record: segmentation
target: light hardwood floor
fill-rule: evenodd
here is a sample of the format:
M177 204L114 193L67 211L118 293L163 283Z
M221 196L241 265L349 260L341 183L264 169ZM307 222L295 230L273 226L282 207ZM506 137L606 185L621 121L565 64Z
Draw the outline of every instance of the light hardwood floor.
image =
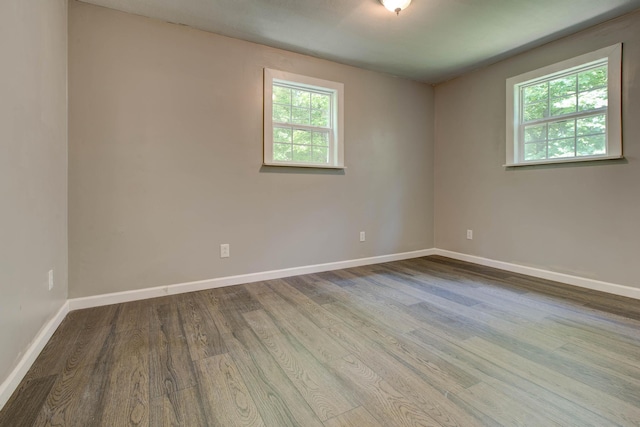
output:
M122 426L126 425L359 427L424 426L640 426L640 302L439 257L424 258L290 278L70 312L0 415L0 426Z

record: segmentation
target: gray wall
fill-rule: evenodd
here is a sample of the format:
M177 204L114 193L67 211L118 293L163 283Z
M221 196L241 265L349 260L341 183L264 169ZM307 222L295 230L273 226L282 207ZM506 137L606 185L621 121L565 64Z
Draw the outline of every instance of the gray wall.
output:
M70 297L77 297L255 272L431 248L433 243L433 91L430 86L263 46L85 4L70 2L69 25L70 120L69 193ZM345 83L345 172L262 167L262 75L264 66ZM231 259L219 259L219 244L231 243ZM359 231L367 231L367 242L359 243Z
M435 207L435 239L438 248L635 287L640 287L637 265L640 252L640 96L640 12L636 12L467 75L436 87ZM623 132L625 161L573 164L507 169L501 166L505 163L505 80L509 77L612 44L623 41ZM466 240L466 229L474 229L474 241Z
M5 380L38 332L63 304L67 296L67 100L66 96L67 42L67 6L65 0L2 0L0 4L0 51L2 55L0 70L0 324L0 384ZM48 272L54 268L54 290L48 291Z

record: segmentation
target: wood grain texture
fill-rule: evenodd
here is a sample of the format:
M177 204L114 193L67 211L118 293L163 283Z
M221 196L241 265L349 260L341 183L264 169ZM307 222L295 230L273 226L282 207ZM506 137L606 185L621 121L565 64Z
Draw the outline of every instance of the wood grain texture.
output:
M102 389L92 389L96 384L99 388L107 378L103 374L105 366L100 362L108 360L112 352L113 344L113 328L108 326L93 327L101 323L92 319L90 324L86 324L86 332L79 335L73 350L68 357L63 368L57 376L54 384L44 404L40 409L35 425L41 425L49 422L53 425L71 425L77 419L86 419L95 420L98 409L95 398L102 394Z
M136 329L140 330L149 328L150 324L152 306L148 302L143 300L144 301L134 301L121 304L121 308L115 321L116 325L116 333L127 331L132 329Z
M350 411L328 420L325 423L325 427L365 427L363 426L372 427L383 427L364 407L359 407Z
M250 385L249 390L267 426L298 426L321 427L321 423L319 419L295 387L252 330L244 330L239 332L234 336L227 336L226 340L230 353L246 383Z
M322 421L352 409L358 405L353 403L349 393L341 387L340 382L325 369L311 353L307 350L294 338L283 334L263 310L260 310L244 314L256 335L268 350L317 416Z
M244 285L240 285L227 288L222 288L211 290L209 294L219 302L217 307L224 320L225 329L231 332L237 332L250 327L243 316L243 313L261 309L263 307L249 294ZM253 284L250 286L264 286L261 284Z
M198 384L201 395L205 401L204 406L207 420L210 425L258 427L265 425L234 362L227 354L223 354L198 361L196 364L200 380Z
M408 399L379 376L355 356L350 355L336 362L336 369L345 380L364 405L384 425L393 425L433 427L441 426L422 409Z
M33 366L25 377L27 382L32 378L40 378L57 374L63 369L67 359L76 347L76 341L84 327L84 323L75 311L67 316L47 343L38 357L38 363Z
M572 426L581 427L640 426L640 305L637 301L435 256L236 286L76 311L69 313L0 414L0 426L272 426L276 427L513 426Z
M192 294L179 295L179 303L178 305L192 360L200 360L212 356L226 353L227 349L221 335L219 328L210 313L206 308L206 303L201 302Z
M150 407L150 426L207 426L207 421L203 406L203 402L200 392L197 387L193 387L177 391L169 391L165 394L152 399Z
M269 292L257 293L254 296L270 314L281 330L295 338L318 359L331 361L346 356L349 352L299 311L276 293L267 288Z
M482 381L503 390L508 390L509 395L518 397L519 401L528 402L528 407L543 408L546 416L552 419L565 420L564 425L589 426L606 426L615 424L596 414L589 408L582 406L577 402L557 393L554 389L541 386L525 377L497 365L495 359L487 359L475 353L470 353L460 346L461 342L451 341L436 332L424 329L412 332L408 338L415 337L414 343L421 345L427 350L449 360L461 368L471 373ZM477 415L481 417L484 413L483 424L492 425L493 417L481 411ZM469 403L449 393L448 397L459 406Z
M431 417L443 426L477 426L483 424L472 415L460 410L448 400L446 394L451 391L461 391L465 388L460 386L453 380L444 391L438 389L431 384L431 377L421 375L420 371L403 363L399 363L392 353L387 352L384 347L374 345L360 332L345 326L336 326L330 330L338 341L351 346L355 354L362 362L393 387L418 406ZM423 358L427 360L433 357L433 353L423 352Z
M39 414L38 409L44 406L46 399L52 388L56 380L56 375L46 376L28 381L23 381L18 389L0 412L0 426L28 426L33 425ZM28 408L36 410L25 410L25 404Z
M197 383L195 371L189 352L186 335L178 310L176 303L164 302L153 307L150 322L150 397L156 397L195 386Z
M149 376L149 329L128 329L123 332L116 334L112 360L107 361L107 381L104 387L100 424L104 426L126 425L137 426L144 426L149 424L150 399Z

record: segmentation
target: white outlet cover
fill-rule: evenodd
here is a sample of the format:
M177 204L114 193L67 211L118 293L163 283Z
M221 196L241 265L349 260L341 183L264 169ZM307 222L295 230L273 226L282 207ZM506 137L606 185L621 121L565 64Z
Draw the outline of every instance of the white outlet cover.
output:
M222 258L226 258L230 257L230 245L228 244L221 244L220 247L220 257Z

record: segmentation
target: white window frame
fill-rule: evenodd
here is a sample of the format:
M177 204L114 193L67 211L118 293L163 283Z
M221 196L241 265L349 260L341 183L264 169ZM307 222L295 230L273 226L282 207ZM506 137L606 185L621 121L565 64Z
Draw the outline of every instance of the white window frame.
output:
M579 162L622 158L621 93L621 79L622 43L607 47L507 79L506 84L506 167L558 163ZM606 109L606 153L601 155L524 161L524 142L521 130L520 113L520 88L538 81L543 82L599 62L603 62L605 59L608 66L608 105Z
M344 169L344 85L340 83L272 69L264 68L264 134L263 165L278 166L303 167L337 169ZM317 91L331 95L331 106L329 136L329 163L298 162L288 161L278 161L273 159L273 129L274 125L273 118L273 83L277 83L304 90ZM300 125L300 129L313 130L313 127Z

